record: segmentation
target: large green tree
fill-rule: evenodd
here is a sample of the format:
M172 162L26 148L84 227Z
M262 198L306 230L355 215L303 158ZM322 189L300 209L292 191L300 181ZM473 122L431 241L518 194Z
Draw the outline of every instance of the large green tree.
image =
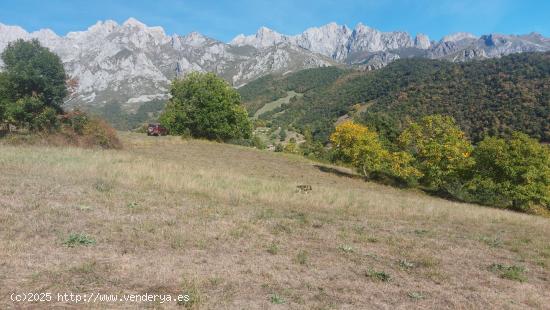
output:
M472 195L472 200L481 203L503 207L510 207L523 211L533 211L538 206L543 206L550 212L550 148L544 145L522 133L514 132L511 138L505 139L494 137L486 137L472 153L476 163L472 170L473 178L466 186Z
M171 98L160 118L161 123L168 128L171 134L183 135L189 134L195 137L213 140L226 141L231 139L250 138L252 131L252 126L245 108L241 104L241 98L237 91L226 82L212 73L204 73L194 72L181 79L173 81L171 88Z
M62 113L62 103L68 93L66 85L67 76L59 57L44 47L36 40L28 41L18 40L8 44L1 56L4 66L4 70L0 75L0 106L1 120L20 126L36 129L43 129L50 126L55 120L55 114Z

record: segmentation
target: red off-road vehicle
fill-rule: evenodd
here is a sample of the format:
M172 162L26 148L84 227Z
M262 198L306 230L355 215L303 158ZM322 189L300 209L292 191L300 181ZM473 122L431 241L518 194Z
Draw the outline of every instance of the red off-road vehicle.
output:
M167 135L168 132L166 128L161 125L157 123L151 123L153 124L148 124L147 133L148 136L163 136Z

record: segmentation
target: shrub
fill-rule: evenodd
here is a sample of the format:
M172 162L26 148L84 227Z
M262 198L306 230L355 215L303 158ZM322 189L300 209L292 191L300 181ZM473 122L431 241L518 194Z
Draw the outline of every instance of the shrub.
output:
M288 143L284 146L283 151L287 153L298 154L300 150L296 142L295 138L291 138Z
M102 120L98 118L92 117L78 110L67 113L59 117L55 117L56 129L48 132L43 131L31 134L15 134L9 135L7 141L12 144L38 144L58 146L74 146L90 148L98 147L106 149L111 148L117 149L123 147L117 136L116 132L112 127ZM51 118L45 117L46 120L53 122ZM40 120L40 117L35 120Z
M82 131L83 142L85 147L93 147L98 146L105 149L119 149L123 146L117 136L116 131L108 124L103 120L99 118L89 118L89 119Z
M279 135L280 139L281 142L285 141L287 137L286 129L284 128L283 127L280 131Z
M275 147L274 151L277 152L282 152L284 151L284 147L281 143L277 143L275 146Z
M473 147L469 141L465 138L465 134L460 129L452 117L440 115L425 116L419 123L413 123L401 133L398 139L400 146L414 157L414 166L424 175L421 179L422 184L432 189L439 190L445 190L454 183L463 179L463 174L472 166L473 162L471 155Z
M13 102L6 104L5 119L10 124L14 124L19 127L28 129L32 131L52 131L58 128L57 111L50 107L44 105L40 98L36 96L24 97Z
M472 170L472 177L466 186L472 201L490 205L516 209L522 211L534 211L538 205L550 210L550 149L544 145L522 133L513 133L511 138L505 139L493 137L485 138L472 153L476 163Z
M212 73L205 73L193 72L183 79L173 81L170 92L172 97L160 117L160 122L168 129L171 134L182 135L188 130L193 137L204 138L212 140L227 141L231 139L250 138L252 134L252 124L248 118L248 114L240 102L240 94L226 82Z

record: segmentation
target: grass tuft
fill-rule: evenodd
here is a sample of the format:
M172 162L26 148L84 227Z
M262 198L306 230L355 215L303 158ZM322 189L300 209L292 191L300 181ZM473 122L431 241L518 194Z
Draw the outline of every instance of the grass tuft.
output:
M512 280L520 282L527 282L527 277L525 274L526 270L523 266L509 265L497 264L493 264L488 268L493 272L498 273L501 278Z
M284 304L285 302L285 300L279 295L275 293L271 295L270 295L269 299L271 303L276 304Z
M389 274L383 271L377 271L373 269L369 269L366 273L366 276L371 279L378 281L386 282L390 281L391 278Z
M72 233L74 234L70 234L63 244L64 244L69 247L83 246L87 246L96 244L96 240L91 237L87 235L78 233Z

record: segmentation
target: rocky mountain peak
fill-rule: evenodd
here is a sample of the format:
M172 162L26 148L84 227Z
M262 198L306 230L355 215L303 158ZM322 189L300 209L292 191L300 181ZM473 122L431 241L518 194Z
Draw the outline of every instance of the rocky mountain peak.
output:
M147 25L146 25L140 21L132 17L128 18L123 24L123 26L127 27L144 29L147 28Z
M151 27L131 17L121 25L111 20L98 22L84 31L74 32L60 37L48 28L29 33L20 27L0 24L0 52L13 40L35 38L60 56L69 75L79 79L79 104L100 105L117 102L130 110L137 108L139 103L166 97L169 80L192 71L214 72L237 86L241 85L264 75L274 73L282 74L307 68L339 64L356 66L367 69L378 69L400 58L415 56L456 61L494 57L520 52L550 50L550 40L538 34L518 35L505 35L491 34L480 38L468 33L457 33L444 37L440 42L432 42L425 34L417 34L414 38L405 32L384 32L360 23L353 29L334 23L308 29L299 35L288 36L262 26L254 35L238 35L228 44L207 37L197 32L192 32L184 36L175 35L167 36L162 27ZM234 48L243 46L248 48Z
M120 26L118 24L116 21L111 20L107 20L105 21L99 21L95 24L88 28L88 32L105 33L109 33L113 31Z
M415 38L414 42L414 46L417 48L422 49L429 49L431 46L431 42L428 36L424 34L420 33L418 33Z
M243 33L234 38L230 43L231 45L240 46L249 45L258 48L265 48L279 44L288 40L287 36L285 36L275 31L264 26L261 26L257 31L255 35L245 36Z
M184 44L189 45L195 47L200 47L204 45L213 40L197 32L192 32L182 37L181 38L181 42Z
M374 29L360 22L355 26L354 31L360 33L368 32L374 30Z
M455 42L470 39L476 40L479 38L473 34L465 32L458 32L443 37L441 40L441 42Z

